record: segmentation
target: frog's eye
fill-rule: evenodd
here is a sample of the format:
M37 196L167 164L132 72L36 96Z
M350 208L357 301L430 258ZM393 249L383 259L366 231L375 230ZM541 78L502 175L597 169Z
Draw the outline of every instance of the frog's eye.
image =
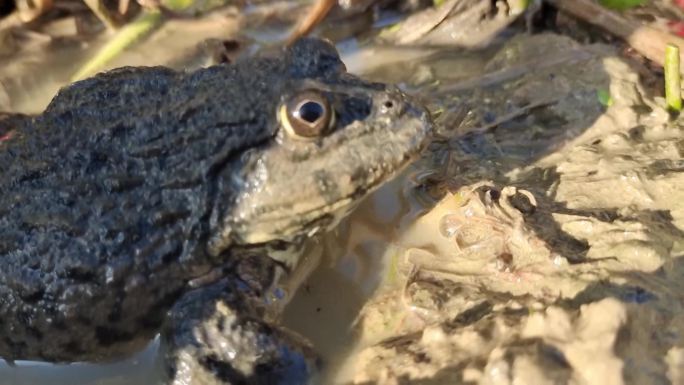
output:
M320 92L312 90L306 90L292 97L290 101L281 106L280 116L282 124L288 134L297 139L311 140L319 137L325 134L329 128L333 125L334 115L327 98Z

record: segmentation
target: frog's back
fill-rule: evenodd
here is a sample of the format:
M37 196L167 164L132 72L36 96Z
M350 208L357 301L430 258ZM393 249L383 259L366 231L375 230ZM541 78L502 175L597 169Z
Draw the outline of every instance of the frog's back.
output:
M239 154L272 136L265 114L259 109L277 95L268 91L282 68L277 60L261 60L254 69L246 65L214 67L185 75L164 68L120 69L73 85L61 91L42 115L21 121L0 145L0 226L3 230L0 239L0 357L11 358L58 360L93 360L109 345L120 346L123 353L145 342L158 327L165 312L188 281L213 267L203 248L212 226L228 207L235 186L220 185L216 175L239 159ZM106 354L115 357L118 349L113 346Z

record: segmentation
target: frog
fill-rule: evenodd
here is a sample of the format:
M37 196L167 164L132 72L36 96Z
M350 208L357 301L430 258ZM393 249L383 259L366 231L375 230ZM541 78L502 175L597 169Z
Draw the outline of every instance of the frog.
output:
M0 145L0 316L0 356L8 361L33 360L57 363L114 361L138 352L161 332L165 382L176 384L275 383L308 383L322 364L306 339L278 324L279 283L297 268L306 240L331 230L363 199L417 158L429 143L433 126L428 111L397 87L369 81L348 73L334 45L324 40L304 37L277 54L270 53L187 72L160 67L122 67L63 87L40 115L4 117Z

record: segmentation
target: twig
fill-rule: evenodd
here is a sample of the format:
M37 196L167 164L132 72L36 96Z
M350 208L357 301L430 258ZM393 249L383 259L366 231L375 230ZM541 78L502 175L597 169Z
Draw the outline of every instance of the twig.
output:
M549 4L578 18L601 28L623 39L638 52L650 60L662 66L664 66L665 50L668 43L678 46L680 53L680 59L684 59L684 39L656 29L633 22L618 14L609 10L590 0L544 0Z
M521 116L526 115L532 110L541 107L543 107L555 104L559 102L560 98L556 99L530 102L529 104L520 107L508 113L501 116L493 122L467 130L464 134L469 133L484 133L495 128L500 125L513 120Z
M286 43L288 46L301 37L306 35L312 31L325 17L336 3L336 0L318 0L309 10L297 25L288 38Z
M436 28L441 23L449 16L449 14L463 1L459 0L450 0L436 7L423 10L410 16L402 23L400 28L393 35L397 44L406 44L414 42Z
M117 21L114 18L108 8L104 4L103 0L84 0L85 3L92 11L102 22L110 32L115 32L119 26Z

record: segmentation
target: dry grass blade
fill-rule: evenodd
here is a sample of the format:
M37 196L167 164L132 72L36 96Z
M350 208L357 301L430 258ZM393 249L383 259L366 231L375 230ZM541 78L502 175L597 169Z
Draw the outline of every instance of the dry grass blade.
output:
M74 81L82 79L93 74L114 58L125 49L159 26L162 21L162 16L160 10L149 10L144 12L131 22L124 27L91 59L70 79Z
M529 72L536 71L566 63L578 63L589 59L593 56L585 50L577 50L570 50L562 54L551 57L541 58L537 58L524 63L485 74L479 77L468 79L440 87L435 91L440 95L491 86L517 78Z

